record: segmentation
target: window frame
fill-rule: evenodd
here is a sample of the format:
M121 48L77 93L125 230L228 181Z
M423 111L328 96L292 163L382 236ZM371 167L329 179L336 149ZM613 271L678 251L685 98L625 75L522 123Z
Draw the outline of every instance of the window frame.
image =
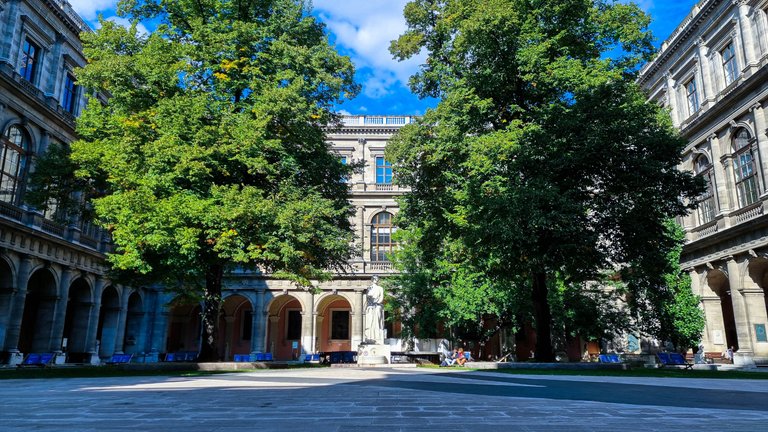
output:
M41 45L27 35L24 39L21 47L18 72L21 77L32 84L36 84L41 57ZM30 56L28 48L34 48L34 53ZM31 68L27 68L30 66L30 57L31 59Z
M738 80L739 76L738 62L733 40L727 43L720 52L722 63L725 85L726 87ZM730 55L726 58L726 53Z
M73 115L75 115L78 107L79 87L76 83L76 79L70 70L66 70L64 74L64 82L62 88L62 95L61 106L68 112Z
M393 173L392 166L391 162L388 162L383 155L376 155L375 158L375 180L377 185L391 185L393 178Z
M389 262L387 255L392 253L398 244L392 240L392 236L397 230L393 223L394 215L387 211L382 211L375 214L371 220L370 237L370 253L369 255L371 262ZM386 235L387 242L380 242L379 240L382 234ZM388 220L384 221L378 220L385 215L389 215Z
M30 145L30 137L26 130L19 124L11 124L5 130L0 137L0 201L15 204L19 201L20 191L26 163L26 158L27 150ZM8 165L8 160L9 152L14 152L17 156L16 161L11 163L15 166L15 174L5 171ZM20 143L11 140L10 133L11 129L17 130L20 138ZM7 199L2 198L6 195L4 185L9 178L12 186L8 193L11 198Z
M351 341L351 309L345 309L341 308L339 309L330 309L329 311L330 319L328 332L328 339L334 341ZM336 313L347 313L346 331L347 337L345 338L338 338L334 333L335 328L335 324L334 317Z
M760 186L758 180L757 164L755 154L752 149L753 139L752 135L747 128L741 127L733 134L732 142L733 158L734 184L737 196L738 203L740 208L746 207L759 201L760 191ZM743 134L747 134L743 144L737 145L738 140L743 139Z
M698 205L697 212L700 226L706 224L714 220L717 212L715 196L715 183L713 166L708 156L701 154L695 159L694 164L696 175L704 179L706 186L705 192L697 198ZM701 160L706 160L706 164L701 164Z
M696 78L692 77L686 82L685 86L687 103L689 116L692 116L698 112L700 108L700 105L698 95L698 88Z

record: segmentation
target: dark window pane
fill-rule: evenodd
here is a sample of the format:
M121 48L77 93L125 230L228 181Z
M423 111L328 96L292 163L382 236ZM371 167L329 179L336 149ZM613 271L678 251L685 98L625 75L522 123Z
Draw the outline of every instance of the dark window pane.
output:
M292 310L288 312L287 332L286 339L289 340L299 340L301 336L301 327L302 321L301 312L298 310Z

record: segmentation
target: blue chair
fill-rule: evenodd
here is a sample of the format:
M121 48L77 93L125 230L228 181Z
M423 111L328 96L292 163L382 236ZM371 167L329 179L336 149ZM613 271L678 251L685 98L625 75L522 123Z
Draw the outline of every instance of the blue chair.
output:
M342 353L342 362L345 363L356 363L356 359L355 358L357 353L353 351L346 351Z
M255 353L254 357L254 361L259 362L260 362L264 361L265 357L264 353Z
M271 361L273 360L272 353L265 353L265 356L264 361Z

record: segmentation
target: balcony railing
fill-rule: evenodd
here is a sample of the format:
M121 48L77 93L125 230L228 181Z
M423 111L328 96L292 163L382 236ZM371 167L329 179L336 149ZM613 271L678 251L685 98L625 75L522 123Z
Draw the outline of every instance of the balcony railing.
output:
M742 209L740 209L732 213L731 216L733 218L734 224L738 224L742 223L759 216L763 214L763 207L762 202L758 202Z
M57 235L58 236L63 237L65 232L65 227L55 222L48 219L43 219L41 226L41 229L46 232Z
M21 221L23 216L23 211L19 208L9 203L0 200L0 215L13 219L17 221Z
M412 116L388 116L368 115L354 116L348 115L350 116L342 116L342 123L346 126L401 126L412 123L416 119Z

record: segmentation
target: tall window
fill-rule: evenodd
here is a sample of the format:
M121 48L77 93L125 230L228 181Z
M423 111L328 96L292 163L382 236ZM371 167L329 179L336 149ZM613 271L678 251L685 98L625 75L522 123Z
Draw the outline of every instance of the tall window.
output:
M23 46L19 72L21 76L29 82L33 82L37 70L39 54L39 47L26 38Z
M371 261L388 261L387 254L391 253L395 245L392 240L392 234L397 230L392 224L392 214L387 212L381 212L374 216L371 228Z
M384 156L378 156L375 158L376 164L376 184L392 184L392 164L385 160Z
M252 332L253 316L252 310L244 310L242 314L241 329L241 340L251 340L252 336Z
M77 93L78 87L75 83L75 79L73 75L68 72L65 77L62 96L62 105L65 110L74 115L77 108Z
M686 90L688 106L688 112L689 116L695 114L699 109L699 98L698 100L696 81L695 79L691 79L686 85Z
M738 76L738 71L734 48L733 47L733 43L729 43L721 52L725 82L726 86L730 84L735 81Z
M14 125L8 128L0 141L0 200L11 203L15 201L18 192L24 159L24 154L27 143L26 134L19 127Z
M337 310L331 312L331 339L338 340L346 340L350 338L349 334L350 320L350 312L348 311Z
M733 145L735 153L734 156L734 168L737 193L740 206L746 206L755 202L758 200L758 191L757 178L755 166L755 158L750 143L750 136L748 131L742 128L736 134Z
M289 310L287 315L286 336L286 340L299 340L301 337L301 332L302 318L300 310Z
M698 204L699 224L706 224L714 219L716 212L714 194L714 190L713 171L712 166L709 160L706 156L702 155L696 159L695 166L696 174L704 180L706 188L703 194L699 197Z

